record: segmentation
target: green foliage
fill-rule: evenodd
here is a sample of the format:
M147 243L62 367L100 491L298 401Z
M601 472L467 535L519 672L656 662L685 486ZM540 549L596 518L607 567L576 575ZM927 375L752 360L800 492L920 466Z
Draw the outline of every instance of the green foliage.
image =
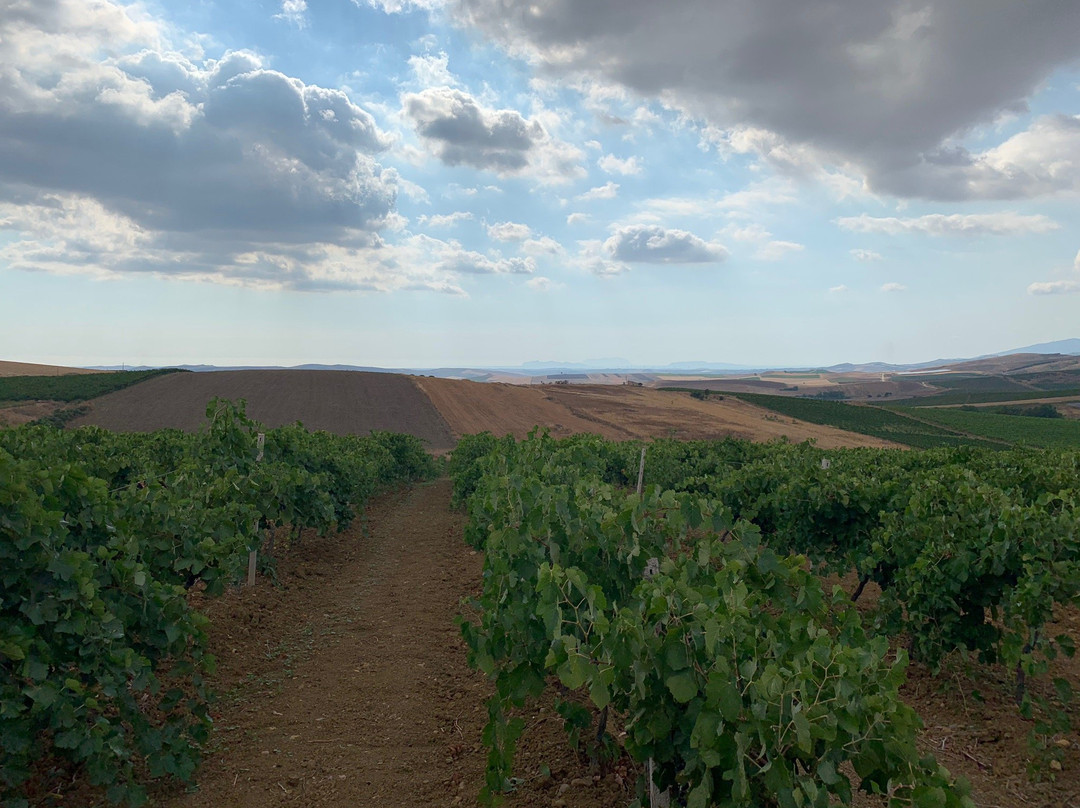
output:
M50 376L24 376L0 378L0 402L39 400L72 402L89 400L159 376L183 371L176 369L156 369L156 370Z
M1045 403L1017 405L1005 405L993 407L979 408L968 406L961 407L962 410L969 412L977 412L981 411L1007 415L1043 418L1064 418L1062 414L1053 404Z
M369 437L340 437L291 427L267 431L247 417L243 405L215 399L207 408L207 425L198 435L169 430L148 434L116 434L92 427L68 431L39 426L0 431L0 803L18 805L33 763L47 756L83 770L114 801L140 805L146 795L138 773L190 781L208 733L206 672L213 666L206 650L205 618L191 611L184 591L199 584L212 596L243 577L249 550L260 548L266 525L285 525L322 531L346 525L377 489L430 476L435 466L417 438L380 433ZM258 459L258 432L266 435L262 460Z
M1071 449L1080 448L1080 421L1069 419L1030 418L1025 416L979 411L972 412L961 409L919 408L919 417L939 424L946 428L960 430L991 439L1043 448Z
M470 518L467 538L485 551L484 588L478 604L480 623L461 622L472 663L496 681L484 739L490 750L484 799L495 802L511 777L514 749L524 725L507 717L508 708L538 696L553 673L564 687L584 693L597 709L612 708L627 716L625 748L637 759L654 758L658 786L673 788L681 803L692 806L779 806L851 804L853 788L840 767L851 764L860 790L889 796L889 805L972 806L965 782L955 782L932 758L920 759L914 742L919 719L898 698L906 660L889 658L887 640L868 638L842 591L828 598L801 556L785 556L761 544L760 528L738 520L714 497L647 486L643 496L625 493L603 478L624 477L640 455L638 446L613 444L588 436L558 442L540 433L521 443L485 440L490 454L460 466ZM708 444L658 442L647 447L662 476L675 478L680 458L686 470L738 471L796 448L721 443L716 457L708 457ZM564 715L573 733L584 729L579 710ZM711 476L692 475L693 486L708 487ZM659 559L658 572L646 578L649 559Z
M995 445L993 441L970 437L944 426L928 424L894 409L801 398L742 393L736 393L735 396L748 402L800 420L826 425L883 439L916 448L965 445L991 447Z
M957 390L930 396L901 401L888 406L899 407L923 407L959 404L972 404L1020 401L1029 399L1060 398L1066 400L1080 396L1080 388L1066 389L1033 390L1026 388L1013 392L980 392Z

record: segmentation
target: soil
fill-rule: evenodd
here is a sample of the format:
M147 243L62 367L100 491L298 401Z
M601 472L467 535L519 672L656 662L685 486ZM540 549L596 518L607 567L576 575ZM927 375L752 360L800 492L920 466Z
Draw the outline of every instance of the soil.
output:
M762 441L784 438L797 442L812 439L825 448L860 446L895 446L874 438L780 416L730 396L700 401L686 394L631 386L605 385L555 385L527 386L417 377L416 383L429 397L457 436L488 430L498 435L510 433L521 439L537 424L548 428L558 437L589 431L614 440L672 437L682 439L716 439L728 437Z
M188 793L159 792L156 802L169 808L296 806L475 805L487 757L480 738L492 689L485 676L469 668L456 620L464 599L478 592L482 558L462 541L463 515L449 510L450 482L442 480L382 498L371 508L365 521L329 539L307 538L278 562L278 585L261 577L255 588L238 590L203 604L212 621L211 640L220 665L214 683L221 696L215 710L215 736L194 790ZM561 721L549 697L525 714L529 727L517 755L522 784L506 803L511 808L549 806L561 795L567 805L612 808L628 804L634 776L624 764L601 771L568 748Z
M0 361L0 377L60 375L100 373L109 371L99 371L90 369L41 364Z
M367 434L374 429L417 435L433 451L446 451L455 443L444 419L408 376L386 373L304 370L250 370L174 374L158 377L93 400L89 414L73 421L71 426L95 425L116 431L143 432L171 427L194 431L204 423L207 402L215 396L248 401L247 414L271 428L300 421L311 430L324 430L337 434Z
M59 409L69 405L62 402L42 401L22 402L6 404L0 404L0 427L17 426L31 422L50 415Z

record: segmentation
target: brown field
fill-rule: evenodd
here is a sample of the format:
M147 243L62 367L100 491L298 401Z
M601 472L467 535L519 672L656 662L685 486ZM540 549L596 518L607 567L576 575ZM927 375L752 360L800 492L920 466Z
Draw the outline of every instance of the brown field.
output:
M549 385L528 387L420 377L415 380L447 421L455 436L483 431L524 437L536 425L547 427L556 437L589 431L616 440L672 437L682 439L717 439L727 437L764 441L785 437L796 442L813 439L824 448L894 445L874 438L782 417L736 399L697 401L686 394L627 386Z
M72 426L95 425L118 431L143 432L169 427L193 431L203 424L208 401L214 397L247 400L247 414L271 428L300 421L308 428L340 434L366 434L373 430L401 432L420 437L431 450L445 451L454 445L449 427L431 403L406 376L385 373L301 370L251 370L172 374L155 378L93 400L90 413L72 422Z
M17 426L31 422L50 415L65 405L61 403L48 401L32 401L0 406L0 428L10 426Z
M0 361L0 377L33 376L87 374L104 372L89 369L6 361Z

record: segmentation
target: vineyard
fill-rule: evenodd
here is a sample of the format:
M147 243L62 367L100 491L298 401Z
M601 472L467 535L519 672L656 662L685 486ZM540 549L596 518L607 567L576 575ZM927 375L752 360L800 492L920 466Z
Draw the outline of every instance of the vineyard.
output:
M1056 657L1075 654L1075 638L1051 630L1056 611L1080 603L1080 456L1075 452L993 451L964 448L924 451L818 450L808 445L656 442L648 445L644 491L634 493L643 446L584 436L557 441L541 434L519 443L482 434L462 441L451 462L456 500L468 509L467 540L485 552L483 587L472 620L462 621L472 663L496 683L484 737L490 750L483 799L492 804L515 785L514 750L525 726L517 712L555 683L569 738L602 759L616 744L608 730L611 713L624 719L621 747L638 762L652 761L653 782L638 784L639 805L650 788L666 790L677 805L794 806L852 804L854 791L869 793L888 806L970 806L969 785L915 749L920 718L897 697L910 656L937 671L950 659L1003 671L1016 710L1029 721L1031 748L1058 769L1074 707L1070 680L1047 675ZM823 585L823 576L854 569L859 577L851 591ZM876 608L860 616L856 603L871 582L882 591Z
M146 801L146 783L167 777L190 782L210 730L208 682L216 661L207 651L206 618L191 607L192 596L212 597L243 580L254 557L264 573L273 574L275 556L301 547L304 534L345 527L374 493L388 486L432 476L436 468L417 438L388 434L349 438L309 432L298 426L265 430L246 416L243 405L215 399L207 409L207 424L195 435L170 430L138 435L120 435L96 428L62 431L43 426L0 430L0 803L15 808L29 804L28 787L47 791L77 770L112 801L138 805Z

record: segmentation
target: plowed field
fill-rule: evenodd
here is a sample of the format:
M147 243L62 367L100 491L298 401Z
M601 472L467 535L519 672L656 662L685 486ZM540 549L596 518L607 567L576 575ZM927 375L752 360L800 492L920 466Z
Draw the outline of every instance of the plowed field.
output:
M524 386L417 377L416 383L429 397L457 436L488 430L498 435L510 433L523 438L536 424L549 428L556 437L588 431L616 440L674 437L680 439L717 439L727 437L764 441L785 437L796 442L814 438L822 448L893 445L867 436L783 417L734 398L696 400L686 394L638 387L603 385L560 385Z
M74 421L73 426L93 424L117 431L143 432L169 427L195 431L204 421L207 402L214 397L247 400L247 414L271 428L300 421L309 429L328 431L337 434L366 434L375 429L416 435L432 450L445 451L454 445L449 427L429 400L407 376L379 373L294 370L254 370L176 374L156 378L94 400L89 414Z

